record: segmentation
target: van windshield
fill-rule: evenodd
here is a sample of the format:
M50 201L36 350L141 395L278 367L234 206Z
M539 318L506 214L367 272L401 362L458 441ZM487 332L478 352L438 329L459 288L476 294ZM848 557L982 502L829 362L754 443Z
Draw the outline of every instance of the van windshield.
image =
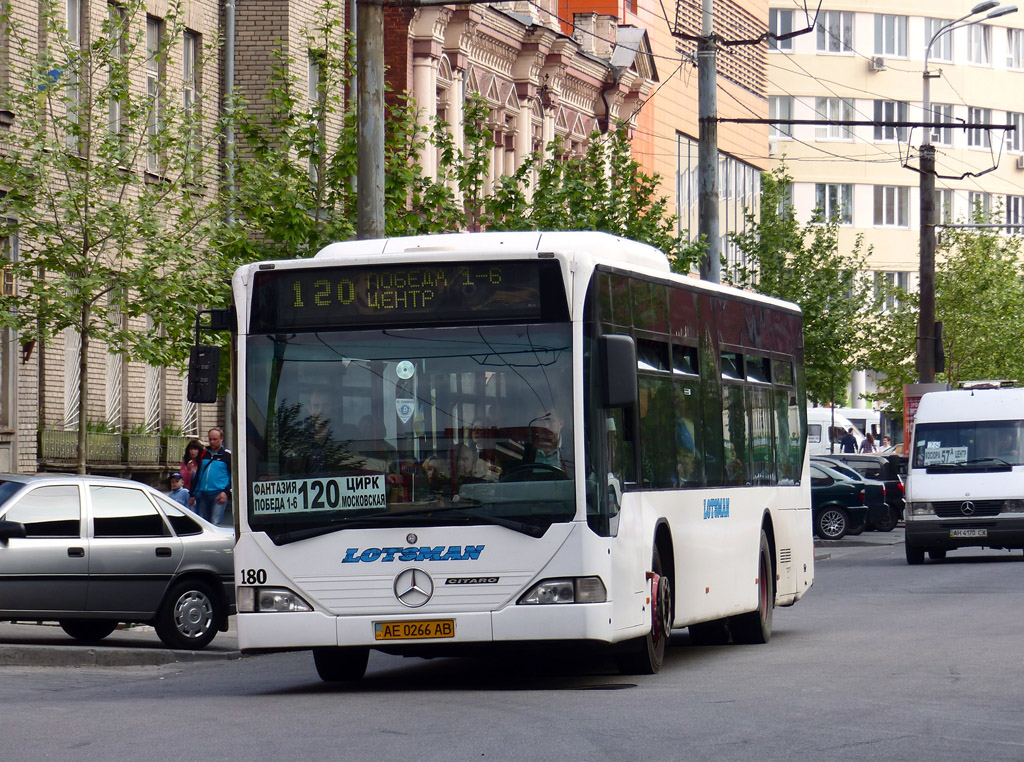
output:
M1001 420L997 421L927 423L917 424L915 431L915 444L913 456L913 467L935 469L947 467L951 470L970 469L984 470L994 467L1016 466L1024 464L1020 447L1024 441L1024 420Z

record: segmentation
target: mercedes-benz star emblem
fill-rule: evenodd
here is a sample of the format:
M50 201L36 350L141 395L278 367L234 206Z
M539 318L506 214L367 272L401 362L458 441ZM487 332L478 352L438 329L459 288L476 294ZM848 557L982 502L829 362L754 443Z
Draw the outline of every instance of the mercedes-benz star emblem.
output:
M413 608L423 606L431 599L434 589L432 578L423 570L416 568L407 568L396 576L394 583L394 593L399 602L408 607Z
M966 501L961 504L960 509L963 515L968 516L974 514L975 510L975 504L971 501Z

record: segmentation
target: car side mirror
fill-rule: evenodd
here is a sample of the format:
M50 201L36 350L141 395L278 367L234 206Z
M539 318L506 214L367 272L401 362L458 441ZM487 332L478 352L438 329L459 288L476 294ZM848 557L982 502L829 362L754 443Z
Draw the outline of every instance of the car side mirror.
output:
M0 541L6 541L13 537L16 538L26 538L26 530L23 523L12 521L0 520Z

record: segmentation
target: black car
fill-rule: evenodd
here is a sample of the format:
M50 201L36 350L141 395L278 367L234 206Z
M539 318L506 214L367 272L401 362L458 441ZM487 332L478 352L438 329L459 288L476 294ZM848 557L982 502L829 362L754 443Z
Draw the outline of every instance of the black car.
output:
M865 454L835 453L832 457L842 461L866 478L882 481L886 487L886 500L893 509L898 519L902 519L905 505L905 478L907 471L907 457L894 454Z
M883 482L865 477L851 466L832 456L817 456L812 456L812 461L836 471L852 481L860 483L866 492L864 502L869 508L867 524L869 529L880 531L891 531L896 527L898 520L898 515L887 502L887 491Z
M838 540L848 534L859 534L864 531L867 519L868 508L864 504L864 490L862 483L851 481L833 469L812 461L811 466L811 490L814 531L821 539Z

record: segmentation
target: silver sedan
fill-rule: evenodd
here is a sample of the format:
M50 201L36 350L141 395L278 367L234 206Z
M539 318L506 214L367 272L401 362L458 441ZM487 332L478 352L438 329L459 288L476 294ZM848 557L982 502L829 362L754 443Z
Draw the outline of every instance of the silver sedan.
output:
M120 622L152 624L165 644L176 649L200 649L209 644L234 611L233 558L234 533L213 525L150 487L134 481L104 477L42 474L33 476L0 474L0 620L56 620L71 637L92 642L108 636Z

